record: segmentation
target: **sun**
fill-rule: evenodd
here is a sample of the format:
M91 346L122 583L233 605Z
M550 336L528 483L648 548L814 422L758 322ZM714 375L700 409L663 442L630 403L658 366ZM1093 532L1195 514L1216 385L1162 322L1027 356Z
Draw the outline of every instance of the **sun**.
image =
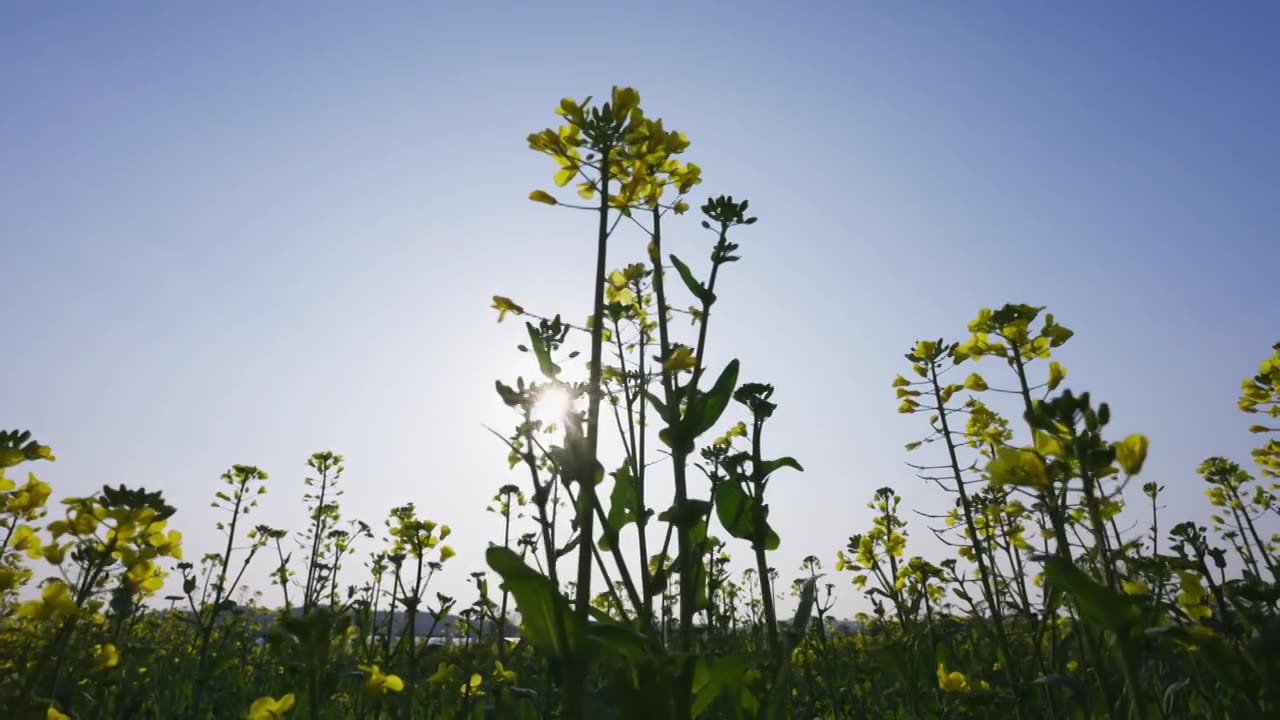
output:
M557 385L550 385L541 389L533 409L532 418L545 425L562 423L565 417L572 409L573 402L570 393L564 387Z

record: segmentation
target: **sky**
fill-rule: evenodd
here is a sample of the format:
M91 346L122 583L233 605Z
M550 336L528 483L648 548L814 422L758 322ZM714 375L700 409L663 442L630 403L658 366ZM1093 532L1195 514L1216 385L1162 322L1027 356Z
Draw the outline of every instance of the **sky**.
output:
M775 383L778 408L765 439L766 455L794 455L806 471L779 476L770 489L771 519L783 542L771 561L789 579L809 553L831 566L837 550L872 522L865 504L877 487L895 486L910 511L944 513L951 499L912 475L903 445L925 433L924 417L897 415L890 379L910 368L902 356L918 338L959 338L979 308L1016 301L1045 306L1077 334L1059 353L1071 387L1112 404L1114 436L1143 431L1152 441L1144 478L1165 484L1168 518L1208 518L1196 464L1212 454L1248 461L1250 419L1234 409L1238 386L1280 338L1275 193L1280 184L1278 9L1271 3L827 3L537 4L490 2L377 4L6 4L0 8L0 235L9 340L1 361L0 427L30 428L59 458L34 468L61 496L87 494L109 482L164 491L192 558L220 547L210 502L219 475L234 463L256 464L272 475L257 521L300 529L306 457L327 448L346 455L344 514L380 527L389 507L414 501L425 516L452 525L457 556L434 588L469 599L466 581L502 524L482 508L501 484L522 481L483 424L505 429L515 421L493 392L493 380L534 375L519 322L494 323L491 295L508 295L532 310L580 321L590 312L594 233L591 216L528 202L529 190L552 187L553 163L526 148L525 135L558 122L552 111L562 96L605 96L615 83L639 88L646 112L687 133L706 180L693 194L748 197L759 223L738 233L743 260L722 273L706 361L714 367L740 357L743 379ZM706 274L707 238L692 216L667 226L667 247ZM611 267L643 259L643 239L621 233L610 246ZM945 557L915 516L907 553ZM865 607L843 577L836 578L840 612ZM1009 376L987 361L978 367L996 387ZM245 577L262 585L270 568L263 560ZM734 540L729 549L746 562L750 549Z

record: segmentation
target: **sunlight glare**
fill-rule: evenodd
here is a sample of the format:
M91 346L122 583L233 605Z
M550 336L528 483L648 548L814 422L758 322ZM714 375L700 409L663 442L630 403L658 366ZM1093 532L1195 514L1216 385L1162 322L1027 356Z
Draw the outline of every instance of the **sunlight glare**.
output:
M562 423L565 417L571 411L572 401L569 393L565 388L558 386L548 386L541 390L533 411L533 419L545 425Z

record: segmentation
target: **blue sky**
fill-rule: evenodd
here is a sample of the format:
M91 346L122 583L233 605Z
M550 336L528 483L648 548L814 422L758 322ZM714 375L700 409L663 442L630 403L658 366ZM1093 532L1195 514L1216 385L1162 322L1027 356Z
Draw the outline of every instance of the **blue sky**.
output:
M588 217L527 202L529 189L550 186L551 163L525 148L524 135L551 123L560 96L604 95L614 83L639 87L647 110L689 134L706 179L698 192L748 197L761 222L740 234L744 259L723 276L708 361L742 357L744 378L776 383L780 406L766 448L801 459L808 472L777 479L770 504L783 544L774 561L787 578L807 553L826 561L870 521L864 503L878 486L895 485L913 510L941 512L950 501L911 476L901 445L922 432L923 418L896 415L889 379L908 368L901 355L917 338L958 337L978 308L1011 301L1046 305L1078 335L1060 354L1072 386L1112 402L1116 433L1145 431L1153 441L1145 477L1167 485L1170 519L1208 516L1194 465L1213 453L1247 460L1249 419L1234 411L1235 390L1277 339L1275 189L1280 186L1277 12L1271 3L868 4L772 3L570 6L485 3L379 5L376 11L339 4L84 6L21 3L0 8L0 223L9 321L0 426L31 428L60 458L39 470L60 495L87 493L108 481L165 490L193 557L216 546L208 504L217 476L233 463L258 464L273 475L260 520L298 528L305 457L327 447L348 456L346 512L378 526L390 506L409 501L454 528L458 558L439 588L459 593L500 524L481 509L498 486L517 479L481 423L507 424L491 382L531 372L518 323L493 324L492 293L578 320L589 312L592 228ZM692 218L669 234L673 252L703 259L704 239ZM613 248L615 266L642 257L642 240L622 235ZM919 526L908 552L936 553Z

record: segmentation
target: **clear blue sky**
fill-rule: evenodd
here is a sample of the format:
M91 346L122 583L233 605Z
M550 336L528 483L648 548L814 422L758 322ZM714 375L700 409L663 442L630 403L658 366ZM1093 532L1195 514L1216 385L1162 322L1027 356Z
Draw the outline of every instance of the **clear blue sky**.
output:
M454 528L459 556L439 589L458 591L501 526L482 506L508 474L504 450L480 426L508 424L491 382L530 371L518 323L494 324L492 293L580 320L590 309L590 219L527 202L529 189L550 186L551 163L524 148L526 133L547 126L560 96L604 95L614 83L639 87L647 110L688 133L707 180L698 191L748 197L761 222L740 235L745 258L723 277L710 362L742 357L744 378L776 383L780 405L766 448L802 459L807 473L778 478L770 501L783 545L773 561L788 578L806 553L830 561L849 535L870 525L864 502L882 484L898 487L911 508L940 512L949 502L905 469L902 445L923 431L923 418L896 415L889 379L907 368L901 354L919 337L957 336L979 307L1011 301L1046 305L1078 335L1061 353L1072 386L1112 402L1117 432L1144 431L1153 439L1146 477L1168 485L1171 518L1207 516L1194 466L1211 453L1245 460L1253 439L1233 405L1238 384L1280 338L1276 193L1280 185L1279 14L1272 3L893 4L739 2L656 5L519 3L226 5L6 4L0 11L0 224L7 316L0 426L31 428L60 458L38 469L60 495L86 493L105 482L160 488L177 506L192 558L216 546L208 504L218 474L233 463L259 464L273 475L262 521L298 527L305 457L327 447L348 456L347 512L378 526L388 507L408 500ZM704 258L703 237L692 218L669 241L679 255ZM640 239L618 240L615 265L642 256ZM933 552L918 526L908 552Z

